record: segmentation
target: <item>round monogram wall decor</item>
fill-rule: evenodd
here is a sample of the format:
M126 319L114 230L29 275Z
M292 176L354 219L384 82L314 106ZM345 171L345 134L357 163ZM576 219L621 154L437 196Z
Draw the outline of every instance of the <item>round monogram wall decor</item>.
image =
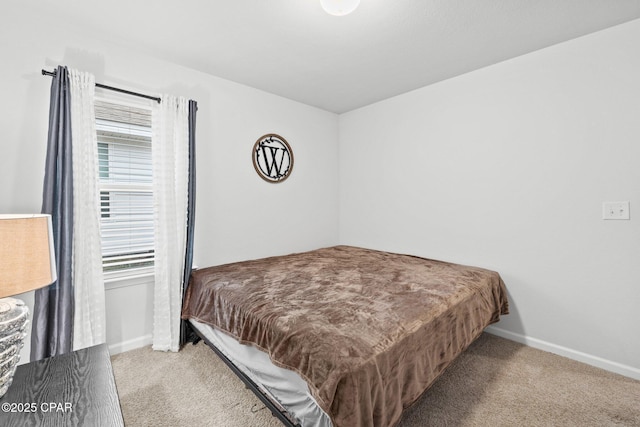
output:
M266 134L258 139L254 145L252 155L254 168L260 177L266 181L272 183L278 183L287 179L290 175L293 168L294 161L293 152L287 141L282 137L276 134Z

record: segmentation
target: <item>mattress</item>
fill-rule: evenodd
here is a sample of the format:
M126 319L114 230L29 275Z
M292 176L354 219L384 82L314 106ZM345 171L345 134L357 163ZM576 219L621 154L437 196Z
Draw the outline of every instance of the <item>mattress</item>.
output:
M271 361L266 353L250 345L241 344L235 339L209 325L193 320L189 320L193 327L210 343L223 353L231 362L254 382L260 386L262 392L268 395L271 400L277 402L303 427L332 427L329 416L320 408L310 392L306 382L298 374L293 371L275 366Z
M246 344L264 351L275 365L295 372L306 382L310 393L335 427L368 426L389 426L399 422L403 410L414 402L461 352L480 335L484 328L508 312L506 289L498 273L485 269L410 256L347 246L337 246L306 252L199 269L193 273L185 297L182 317L207 324Z

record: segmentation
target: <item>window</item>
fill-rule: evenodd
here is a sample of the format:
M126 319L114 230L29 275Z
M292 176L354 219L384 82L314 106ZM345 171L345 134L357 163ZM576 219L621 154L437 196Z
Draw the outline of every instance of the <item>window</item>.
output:
M153 273L154 251L154 236L151 146L152 142L151 109L127 106L96 99L95 105L98 152L102 256L105 280L149 274Z

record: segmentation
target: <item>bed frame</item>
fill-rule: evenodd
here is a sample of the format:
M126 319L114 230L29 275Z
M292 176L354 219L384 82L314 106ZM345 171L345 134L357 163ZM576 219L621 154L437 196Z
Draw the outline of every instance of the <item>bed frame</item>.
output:
M220 358L245 385L245 387L252 391L271 412L273 416L277 418L287 427L302 427L299 423L295 422L288 412L275 402L261 390L257 384L242 371L214 345L195 328L189 324L189 328L193 333L188 336L194 346L201 340L210 348L214 351L216 355Z

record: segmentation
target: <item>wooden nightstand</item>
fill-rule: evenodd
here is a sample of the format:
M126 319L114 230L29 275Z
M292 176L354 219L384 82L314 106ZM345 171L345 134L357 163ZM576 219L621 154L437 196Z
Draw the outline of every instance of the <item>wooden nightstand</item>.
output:
M124 426L122 415L108 350L105 343L71 353L18 366L12 384L6 394L0 400L0 426Z

